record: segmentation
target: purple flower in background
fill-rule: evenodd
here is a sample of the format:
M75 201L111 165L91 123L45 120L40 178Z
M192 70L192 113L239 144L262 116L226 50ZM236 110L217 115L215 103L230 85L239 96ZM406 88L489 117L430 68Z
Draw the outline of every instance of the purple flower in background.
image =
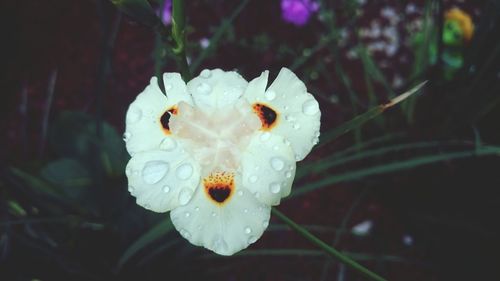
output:
M284 21L291 23L297 26L301 26L305 25L308 21L312 13L316 12L319 8L319 4L313 0L281 0L282 17Z
M163 6L163 8L160 14L163 24L167 25L171 23L171 18L172 4L172 0L165 0Z

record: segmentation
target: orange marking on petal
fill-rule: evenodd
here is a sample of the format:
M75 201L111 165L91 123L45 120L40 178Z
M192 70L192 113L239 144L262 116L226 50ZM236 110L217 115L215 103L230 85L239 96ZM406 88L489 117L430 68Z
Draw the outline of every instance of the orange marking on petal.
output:
M252 105L253 110L257 115L261 121L262 125L261 129L264 131L269 131L276 126L278 119L279 115L276 110L275 110L269 106L261 103L256 103Z
M230 199L234 192L235 188L234 179L234 173L219 172L211 173L211 174L203 179L204 189L206 194L208 198L218 205L222 205Z
M171 134L170 128L169 126L169 122L171 115L176 115L178 114L178 110L177 106L173 106L165 111L160 117L160 124L164 134L168 135Z

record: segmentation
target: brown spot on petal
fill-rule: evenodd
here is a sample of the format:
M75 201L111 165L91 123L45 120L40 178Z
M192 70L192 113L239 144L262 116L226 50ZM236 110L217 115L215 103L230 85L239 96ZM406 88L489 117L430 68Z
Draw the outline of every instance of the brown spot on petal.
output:
M178 112L178 110L176 106L173 106L165 111L160 118L160 122L162 129L166 135L172 134L171 133L169 125L169 122L171 115L176 115Z
M232 173L220 172L216 172L211 174L203 179L204 188L207 195L212 201L218 205L221 205L227 202L231 197L234 192L235 187L234 182L234 174Z
M260 103L255 103L252 107L254 112L255 112L261 121L262 125L261 129L265 131L269 131L274 127L276 126L278 117L278 113L272 108L267 105Z

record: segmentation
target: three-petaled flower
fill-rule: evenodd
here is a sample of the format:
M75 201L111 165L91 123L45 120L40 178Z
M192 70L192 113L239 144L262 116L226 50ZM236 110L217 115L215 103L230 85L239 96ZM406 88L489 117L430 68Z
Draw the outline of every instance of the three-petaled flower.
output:
M137 204L156 212L170 212L172 222L181 235L195 245L202 246L222 255L231 255L247 247L261 236L269 223L271 206L279 204L281 199L289 194L295 174L296 162L302 160L319 140L320 110L316 100L306 89L305 85L290 70L283 68L270 86L266 89L268 82L268 71L264 71L260 76L248 82L235 72L226 72L219 69L202 71L200 75L186 84L177 73L167 73L163 75L166 96L159 90L157 78L153 77L150 83L129 107L126 117L126 131L124 135L127 150L132 157L126 168L130 193L137 198Z

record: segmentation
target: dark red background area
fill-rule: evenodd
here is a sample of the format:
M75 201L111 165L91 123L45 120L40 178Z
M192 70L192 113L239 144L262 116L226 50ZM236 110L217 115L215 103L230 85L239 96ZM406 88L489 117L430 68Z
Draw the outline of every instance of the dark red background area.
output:
M133 21L128 16L123 16L112 50L110 71L101 86L98 81L107 33L103 28L112 26L118 15L114 7L107 1L75 0L19 1L4 1L0 2L1 62L1 113L0 129L4 134L0 141L2 165L34 162L33 167L55 155L49 148L42 159L36 158L42 138L42 117L47 104L47 90L51 74L57 72L53 101L49 117L49 126L62 110L72 110L101 115L121 133L124 128L124 117L128 106L149 82L154 72L153 52L155 36L152 30ZM300 224L309 225L340 226L345 215L364 190L363 196L348 223L348 229L370 218L374 223L373 233L367 237L356 237L348 233L342 236L337 248L351 252L363 252L404 257L409 263L365 263L370 269L386 272L389 280L473 280L477 276L490 276L495 273L496 244L490 232L478 234L478 229L495 229L497 202L493 187L499 184L495 170L498 166L498 160L488 158L469 162L447 162L438 167L423 167L409 173L376 176L364 182L344 183L283 203L279 209ZM234 23L233 30L238 41L265 32L272 38L272 44L265 49L255 50L236 45L222 43L200 68L240 69L248 81L268 68L275 77L281 67L292 64L294 58L277 60L276 50L280 41L293 46L314 46L318 41L318 34L324 32L324 26L314 17L308 25L299 28L283 22L279 15L279 1L252 1ZM325 257L279 257L237 257L218 259L193 268L193 272L184 272L188 278L206 270L221 268L230 263L234 269L218 276L220 280L320 280ZM191 44L211 35L218 24L232 12L237 4L230 1L186 1L188 6ZM87 251L80 262L90 265L98 259L97 273L103 276L98 280L140 280L144 276L154 279L150 274L134 267L118 276L114 276L108 262L94 255L100 251L118 251L120 242L105 237L95 237L96 245L79 245ZM251 249L280 248L316 249L303 238L293 232L267 232ZM322 129L332 128L351 118L353 113L344 105L328 102L326 97L319 97L322 113ZM384 73L399 71L406 76L410 71L410 63L399 60L402 55L413 60L411 50L403 47L392 61L381 54L374 54L376 61L386 61L390 66ZM341 57L356 91L366 95L361 65ZM428 217L414 217L417 212L444 220L455 216L479 227L456 227L451 219L450 225L436 225L423 223ZM308 160L316 160L351 143L353 137L347 137L310 155ZM365 18L358 24L365 25L378 14L378 7L398 1L368 1ZM321 79L310 84L329 93L345 91L339 82L331 88ZM446 1L447 7L457 4L472 12L479 6L478 2L457 3ZM336 236L334 232L319 232L318 237L331 244ZM335 262L326 280L335 280L339 265ZM416 240L412 246L403 245L402 237L409 234ZM365 280L348 269L345 280ZM151 268L162 268L165 256L151 262ZM166 61L165 71L177 71L174 62ZM321 179L320 175L313 174L301 183ZM55 273L40 280L50 280L62 276ZM413 129L414 136L429 133ZM316 55L331 59L325 52ZM193 48L193 59L200 49ZM482 197L473 197L473 193L480 193ZM73 252L75 261L81 258ZM420 8L423 1L415 1ZM339 18L340 23L349 18ZM350 170L355 165L342 168ZM99 101L103 110L99 113ZM57 273L57 265L51 269ZM346 48L355 44L355 39Z

